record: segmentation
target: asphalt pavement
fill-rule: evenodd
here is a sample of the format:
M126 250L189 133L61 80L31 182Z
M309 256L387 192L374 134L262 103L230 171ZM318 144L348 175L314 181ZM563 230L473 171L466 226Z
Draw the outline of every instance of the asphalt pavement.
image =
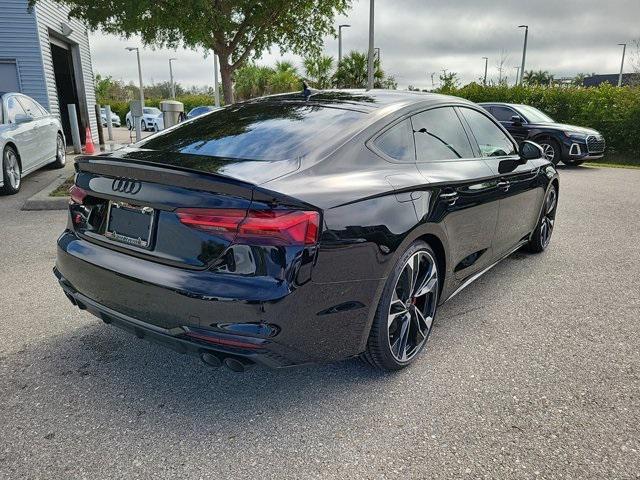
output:
M640 170L583 167L561 170L560 202L555 232L548 252L538 255L515 253L440 309L428 348L413 366L395 374L381 374L354 360L329 365L273 371L258 367L243 375L208 367L198 360L143 342L76 309L64 297L51 272L55 256L55 240L65 224L65 212L19 211L26 199L51 181L57 172L44 170L25 179L21 193L0 200L0 478L213 478L217 479L400 478L640 478Z

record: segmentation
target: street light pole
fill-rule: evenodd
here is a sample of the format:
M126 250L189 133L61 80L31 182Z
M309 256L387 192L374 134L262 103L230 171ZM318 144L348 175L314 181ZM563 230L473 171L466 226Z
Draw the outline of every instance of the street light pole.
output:
M220 97L219 93L218 76L218 63L217 54L214 52L214 91L215 106L220 108Z
M381 58L380 47L377 47L374 49L376 53L375 56L376 60L377 59L379 64L381 64Z
M518 66L514 67L516 70L516 76L515 85L518 85L519 81L519 78L520 68L521 67Z
M527 48L528 32L528 25L521 25L517 27L520 28L525 28L525 32L523 49L521 66L520 71L520 82L518 83L522 84L525 68L526 52Z
M176 95L175 94L175 87L172 69L172 61L177 60L176 58L170 58L169 60L170 78L171 98L175 100Z
M487 82L487 77L488 61L488 57L482 57L485 61L484 73L483 84L484 85L486 86Z
M341 24L343 25L339 25L338 46L338 66L340 65L342 58L342 29L350 27L352 25L346 24Z
M625 55L626 51L626 43L620 43L619 46L623 46L622 58L621 63L620 71L618 81L618 87L621 87L622 85L623 72Z
M142 76L140 56L139 49L138 47L126 47L126 50L131 51L136 51L138 68L139 80L140 99L141 105L141 109L145 108L144 107L144 96ZM141 115L136 123L136 141L141 141L141 125L143 117Z
M367 86L367 90L373 89L374 83L374 6L375 0L370 0L370 7L369 30L368 62Z

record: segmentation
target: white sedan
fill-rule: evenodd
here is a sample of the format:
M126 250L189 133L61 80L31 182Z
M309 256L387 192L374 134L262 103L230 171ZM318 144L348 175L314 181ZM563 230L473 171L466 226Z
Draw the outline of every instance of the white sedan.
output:
M164 129L163 117L162 113L158 108L152 107L143 107L143 114L141 124L141 128L144 132L148 130L155 131L159 131ZM129 130L133 130L135 126L130 110L126 115L126 125Z
M0 150L1 156L0 194L14 194L19 191L22 177L48 164L56 168L63 168L66 161L64 136L62 126L58 118L50 114L37 102L28 96L18 93L6 93L0 92Z
M112 112L111 111L111 116L112 126L119 127L121 126L121 121L120 117L116 114ZM102 123L103 127L107 127L107 122L106 109L104 108L100 108L101 118Z

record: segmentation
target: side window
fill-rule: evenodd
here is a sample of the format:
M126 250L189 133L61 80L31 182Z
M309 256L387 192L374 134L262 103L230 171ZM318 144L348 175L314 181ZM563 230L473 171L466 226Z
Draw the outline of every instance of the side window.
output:
M375 139L374 145L391 158L404 162L415 162L415 150L413 138L413 134L410 121L406 119L393 126Z
M490 157L514 155L516 151L515 145L507 135L489 118L485 115L475 110L467 108L461 107L460 111L469 124L475 138L478 143L480 151L483 157Z
M440 107L414 115L411 119L413 127L416 147L416 154L418 162L468 158L474 157L471 145L459 118L452 107Z
M20 104L15 96L10 96L7 100L7 123L14 123L16 115L20 114L24 114L26 113Z
M29 98L24 96L22 96L17 98L28 115L33 116L31 117L37 118L43 116L42 111L36 102Z
M512 116L517 115L515 111L507 107L499 106L494 106L491 108L491 112L498 121L503 122L510 122Z

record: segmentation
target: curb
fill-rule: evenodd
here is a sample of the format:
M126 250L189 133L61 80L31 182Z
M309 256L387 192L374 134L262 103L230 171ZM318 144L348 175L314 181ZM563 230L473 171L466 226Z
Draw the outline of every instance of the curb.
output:
M48 185L27 200L22 207L21 210L33 211L34 210L67 210L69 203L69 197L52 197L48 195L62 184L63 184L70 174L70 172L66 172L55 179Z

